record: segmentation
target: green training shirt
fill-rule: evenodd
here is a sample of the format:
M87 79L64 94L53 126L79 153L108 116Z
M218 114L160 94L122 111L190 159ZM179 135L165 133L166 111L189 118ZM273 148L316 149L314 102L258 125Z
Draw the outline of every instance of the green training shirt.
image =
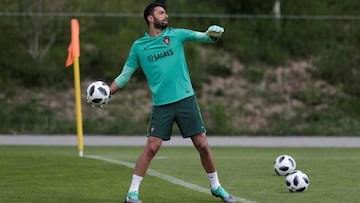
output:
M175 102L187 97L194 95L194 91L191 82L185 56L183 44L187 41L206 42L214 42L207 34L186 29L172 28L168 28L163 31L161 35L157 37L152 37L145 33L145 35L134 42L132 46L128 57L121 73L116 77L115 82L119 87L123 87L128 81L137 68L141 67L148 81L149 87L153 95L153 105L155 106L167 104Z

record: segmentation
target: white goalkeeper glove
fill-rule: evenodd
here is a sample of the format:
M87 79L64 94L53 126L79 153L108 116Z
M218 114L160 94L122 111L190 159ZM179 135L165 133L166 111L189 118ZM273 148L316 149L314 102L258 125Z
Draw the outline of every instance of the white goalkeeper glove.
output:
M224 28L220 26L216 25L210 25L206 32L210 37L218 38L217 39L221 37L222 33L224 32Z

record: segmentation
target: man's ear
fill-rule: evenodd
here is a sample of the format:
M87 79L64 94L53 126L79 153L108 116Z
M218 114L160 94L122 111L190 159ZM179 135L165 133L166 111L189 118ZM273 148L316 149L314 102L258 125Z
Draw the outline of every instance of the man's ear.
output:
M148 22L154 22L154 17L152 15L149 15L147 16Z

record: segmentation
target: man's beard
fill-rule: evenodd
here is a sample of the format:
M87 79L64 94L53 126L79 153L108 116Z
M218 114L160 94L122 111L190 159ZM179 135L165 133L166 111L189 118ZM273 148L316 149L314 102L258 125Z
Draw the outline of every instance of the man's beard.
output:
M154 25L155 28L158 29L164 30L164 28L165 30L168 26L167 22L165 25L165 23L161 23L160 21L155 20Z

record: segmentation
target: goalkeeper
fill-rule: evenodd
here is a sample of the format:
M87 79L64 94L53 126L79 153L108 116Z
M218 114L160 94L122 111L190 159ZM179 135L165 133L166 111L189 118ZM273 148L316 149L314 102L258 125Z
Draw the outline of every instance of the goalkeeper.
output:
M153 95L153 106L150 120L147 132L147 142L143 151L137 159L130 186L124 202L131 203L142 203L139 199L139 188L142 180L152 160L160 148L163 141L170 140L173 123L176 122L183 137L191 139L193 144L199 153L202 165L208 176L211 188L210 189L212 195L220 198L225 202L236 202L235 198L228 193L222 186L219 181L217 172L214 161L214 157L207 140L206 132L199 107L193 90L185 57L183 44L188 41L212 43L218 40L224 31L222 27L216 25L210 26L206 32L201 32L183 29L168 28L168 16L164 6L157 3L152 3L145 8L144 13L144 18L148 26L148 31L145 35L134 42L132 46L128 57L121 72L114 80L110 86L111 92L113 95L128 82L131 76L137 68L141 67L147 79L151 91Z

